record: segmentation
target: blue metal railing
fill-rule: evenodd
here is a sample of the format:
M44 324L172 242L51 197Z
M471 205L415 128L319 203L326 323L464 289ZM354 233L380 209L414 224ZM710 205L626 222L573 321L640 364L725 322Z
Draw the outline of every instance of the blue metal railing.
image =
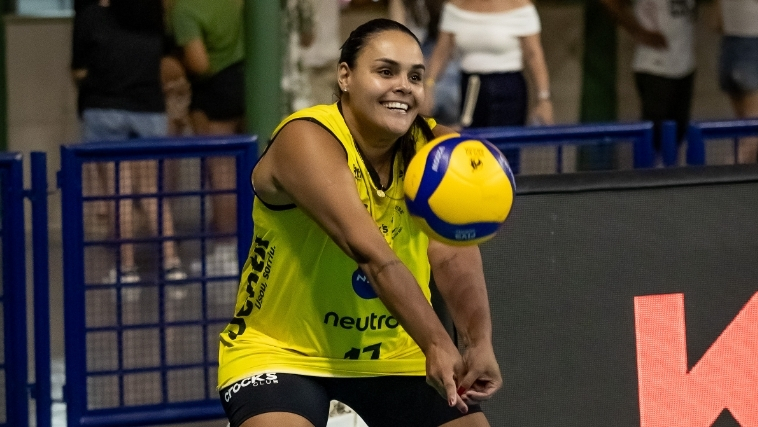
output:
M14 153L0 153L0 188L2 192L2 254L3 260L2 295L0 301L4 315L3 320L4 338L3 347L3 359L0 365L0 372L4 377L5 388L4 395L5 418L0 420L0 426L24 427L28 425L27 363L26 294L24 215L23 174L22 155Z
M125 244L159 244L169 239L184 242L202 242L201 259L205 259L205 243L208 238L228 236L203 230L166 237L162 235L158 220L158 235L150 238L119 239L118 232L115 239L86 240L85 235L84 204L95 201L103 201L117 205L123 200L143 198L204 200L208 197L227 193L236 195L237 259L245 260L252 235L251 215L252 197L249 174L256 159L258 150L255 137L245 136L139 140L95 143L61 147L61 169L58 178L62 199L64 251L64 281L66 381L64 396L67 406L67 426L131 426L201 420L224 417L218 398L212 391L214 385L215 355L209 353L208 337L217 334L214 324L218 319L209 317L206 307L208 284L219 278L208 278L203 264L201 276L192 276L176 285L190 287L197 282L202 283L200 299L202 308L198 319L183 320L168 319L165 314L168 301L165 280L158 278L156 283L148 280L126 286L118 280L114 283L87 283L85 251L89 249L110 248ZM200 189L165 191L161 183L165 177L158 167L158 191L154 194L119 194L117 184L115 193L98 195L84 194L82 177L85 164L152 160L161 166L166 160L199 160ZM202 331L202 360L198 362L176 363L168 360L167 331L194 327ZM141 302L158 307L155 319L137 322L125 321L126 306L121 296L124 290L138 288L151 291L158 288L156 300ZM233 157L236 169L235 188L227 190L209 188L205 184L207 158L220 157ZM126 335L139 335L143 330L160 337L143 347L145 351L159 349L150 367L128 366L124 361L129 355L143 350L126 342ZM102 290L114 292L115 298L109 305L116 312L109 324L91 325L89 298ZM201 397L186 399L172 399L169 392L171 375L201 371L202 378L189 386L200 390ZM154 399L146 403L135 402L129 387L134 382L157 382L158 391L145 389ZM94 383L113 381L107 389L111 399L105 404L94 400L103 396L93 395ZM108 343L115 343L102 354L97 353L95 336L113 337ZM93 366L93 357L114 360L113 365ZM205 204L201 202L199 206L202 224ZM115 167L115 183L119 182L119 167ZM233 278L224 278L238 280L238 271Z
M689 124L687 132L688 149L687 154L688 164L703 165L706 163L705 148L705 141L712 139L724 139L728 138L733 139L733 145L735 164L737 159L738 141L739 137L752 136L758 136L758 119L750 119L746 120L710 121L693 122Z
M51 367L49 269L48 195L46 154L38 152L32 152L30 156L31 164L31 190L26 194L31 201L32 215L32 232L33 280L34 340L35 382L32 386L31 393L36 402L36 427L51 427L52 421Z
M476 128L465 129L461 134L474 136L488 140L503 150L524 148L532 146L557 146L556 158L557 172L563 172L562 157L562 145L590 145L605 144L623 141L632 141L634 148L634 168L641 168L652 167L654 163L654 154L652 141L653 135L653 124L648 122L640 123L618 124L567 125L531 127L510 127ZM517 158L511 165L515 173L519 171L519 162Z

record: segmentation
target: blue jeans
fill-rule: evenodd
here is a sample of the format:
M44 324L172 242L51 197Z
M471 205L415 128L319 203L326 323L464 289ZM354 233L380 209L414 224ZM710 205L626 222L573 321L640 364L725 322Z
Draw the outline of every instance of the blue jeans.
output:
M112 109L86 109L83 113L83 141L88 142L122 140L139 137L163 137L167 135L167 118L165 113L140 112Z
M747 37L723 36L721 46L721 54L719 60L719 82L721 89L730 94L750 93L758 90L758 37Z

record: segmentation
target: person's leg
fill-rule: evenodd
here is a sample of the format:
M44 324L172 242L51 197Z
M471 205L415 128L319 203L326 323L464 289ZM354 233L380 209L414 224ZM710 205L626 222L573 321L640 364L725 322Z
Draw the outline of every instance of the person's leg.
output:
M489 427L490 425L483 413L479 412L480 413L473 413L471 414L444 424L440 427Z
M746 37L724 36L721 42L721 52L719 64L719 84L721 89L729 95L736 118L740 119L758 117L758 37ZM740 138L736 163L755 163L758 159L758 138Z
M294 427L314 427L314 425L305 418L296 414L281 412L275 413L267 413L255 416L242 423L240 427L279 427L283 426Z
M225 234L231 233L235 233L237 229L236 206L236 196L233 194L217 195L212 198L212 204L214 227L217 232ZM213 157L208 159L208 168L211 188L215 190L230 190L236 188L236 182L235 159L232 157ZM208 122L208 135L233 135L239 132L240 124L240 120L230 120L222 121L212 120Z
M140 204L146 214L148 226L152 235L158 235L158 222L162 222L162 236L170 237L175 235L173 215L169 200L162 198L162 210L160 219L158 213L158 203L156 197L147 197L140 199ZM166 137L168 130L167 116L162 113L133 113L130 118L132 127L139 136L144 138L155 137ZM133 175L138 184L139 194L158 194L158 161L137 161L132 164ZM163 271L177 273L170 278L177 279L182 279L187 276L176 270L181 264L177 249L176 240L166 240L163 244Z
M653 143L656 156L660 158L661 148L661 142L660 131L663 120L674 120L671 114L673 99L676 95L671 79L646 73L635 73L635 80L636 86L640 100L641 114L641 120L653 122Z
M736 114L738 118L758 118L758 90L746 93L736 93L730 94L730 99ZM738 156L737 163L756 163L758 160L758 138L754 137L740 138L739 145Z
M670 114L670 117L677 123L677 132L676 137L677 147L682 147L690 120L695 78L695 72L679 79L675 79L673 83L676 87L676 92L673 98ZM683 159L678 159L677 165Z
M130 129L126 111L118 110L88 109L83 112L84 125L84 138L85 142L110 141L123 141L129 138ZM119 194L132 194L132 175L128 162L120 162L118 182L117 184L115 170L113 163L92 165L89 175L96 175L106 190L106 194L115 194L116 185L118 185ZM123 239L131 239L133 235L133 199L122 199L116 203L119 229L118 238ZM128 243L120 245L120 266L122 278L126 277L125 273L133 273L136 269L134 255L134 244ZM128 281L133 281L130 274Z

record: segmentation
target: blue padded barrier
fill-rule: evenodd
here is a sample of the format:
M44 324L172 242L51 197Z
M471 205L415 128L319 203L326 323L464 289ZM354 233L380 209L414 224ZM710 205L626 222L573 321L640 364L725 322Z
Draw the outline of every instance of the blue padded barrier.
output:
M702 165L706 164L705 146L705 142L710 139L724 139L729 138L734 139L733 145L734 159L737 160L738 138L748 136L758 136L758 119L749 119L746 120L708 121L694 122L690 123L687 132L688 149L687 154L687 159L689 164Z
M561 145L585 145L606 144L621 141L633 140L634 148L634 168L641 168L653 167L654 162L654 155L652 142L653 130L653 123L645 122L640 123L616 124L567 125L531 127L509 127L471 128L463 130L462 134L486 139L503 150L539 145L546 146L558 146L556 158L558 172L563 172ZM512 168L517 174L520 169L518 160L510 159Z

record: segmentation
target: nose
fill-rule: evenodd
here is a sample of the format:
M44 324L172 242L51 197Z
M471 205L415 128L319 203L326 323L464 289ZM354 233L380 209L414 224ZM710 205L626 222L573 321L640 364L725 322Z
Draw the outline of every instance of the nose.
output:
M408 77L406 76L400 76L397 84L397 88L396 90L403 93L410 93L411 91L411 83Z

